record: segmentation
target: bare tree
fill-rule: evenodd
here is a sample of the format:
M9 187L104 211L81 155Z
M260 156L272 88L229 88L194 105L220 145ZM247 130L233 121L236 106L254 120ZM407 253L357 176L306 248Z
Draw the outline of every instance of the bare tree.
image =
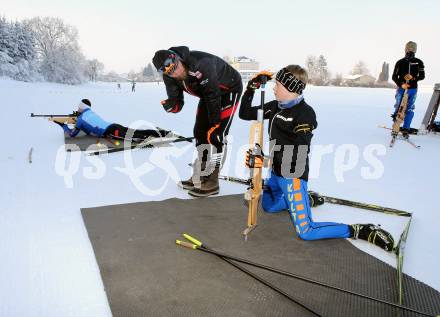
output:
M356 63L352 70L351 74L354 75L370 75L370 74L369 70L365 62L361 61L357 62L359 63Z
M104 68L104 64L100 62L96 59L91 59L93 60L88 60L87 63L86 73L89 78L90 81L96 81L98 77L102 72Z
M138 74L135 74L137 73L133 70L132 70L128 73L127 77L130 81L134 81L137 80Z
M341 86L343 81L343 76L341 75L343 74L337 73L335 77L332 81L331 84L335 86Z

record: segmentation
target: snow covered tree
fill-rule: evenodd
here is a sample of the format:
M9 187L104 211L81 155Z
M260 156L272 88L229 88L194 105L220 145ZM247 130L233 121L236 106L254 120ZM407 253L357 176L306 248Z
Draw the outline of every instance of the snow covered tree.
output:
M13 53L12 57L17 68L17 72L13 78L19 80L36 80L41 79L38 73L37 56L35 48L35 40L32 32L28 29L21 23L15 22L11 29L13 29L12 36L15 50Z
M318 85L327 85L329 81L330 74L329 74L327 62L324 56L322 55L320 55L317 61L317 70L318 74L317 79L315 84Z
M92 59L94 60L87 60L86 73L90 81L96 81L97 79L101 74L104 68L104 64L100 62L96 59Z
M35 38L37 55L40 63L40 69L42 74L47 81L71 84L78 84L84 82L84 70L86 66L85 59L80 50L78 43L78 33L75 27L65 24L60 18L46 17L37 17L29 20L25 20L26 27L32 30Z
M335 77L331 82L332 85L337 86L341 86L343 81L343 77L342 74L338 73L337 73Z
M318 58L311 55L306 58L306 66L308 73L309 83L320 86L328 84L330 75L325 57L321 54Z
M309 55L306 60L306 66L308 74L309 83L312 83L312 85L317 77L318 73L318 71L317 60L315 56L311 55Z
M0 76L13 77L18 70L14 64L13 59L10 55L11 47L10 49L11 44L10 33L10 26L7 22L5 18L0 17Z
M143 76L146 77L154 77L155 75L155 73L151 64L150 62L147 66L147 67L144 68L143 72Z
M36 53L34 45L35 44L32 32L26 28L22 23L18 22L11 23L7 22L5 18L0 18L0 75L9 77L14 79L28 81L40 79L37 69Z
M354 75L369 75L370 73L367 66L364 61L358 61L360 62L356 63L352 70L351 74Z
M132 70L128 73L127 78L131 81L136 81L138 77L138 73L137 75L136 72L133 70Z

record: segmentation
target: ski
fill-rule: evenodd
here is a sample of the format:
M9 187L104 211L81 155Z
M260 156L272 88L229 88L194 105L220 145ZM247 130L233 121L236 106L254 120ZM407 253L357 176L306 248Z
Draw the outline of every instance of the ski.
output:
M398 135L394 132L395 131L391 132L392 137L389 147L393 147L395 143L396 140L400 140L405 141L414 147L418 149L422 148L420 147L422 146L418 145L408 138L402 137L401 134L401 129ZM418 133L418 129L415 129L411 128L409 132L409 134L417 135ZM391 130L393 129L384 125L380 125L377 127Z
M391 139L389 147L393 147L395 143L397 136L398 135L393 132L392 133L392 139Z
M106 150L94 151L87 153L90 156L100 155L103 154L107 154L129 150L141 149L146 148L150 148L154 147L158 145L162 145L181 142L188 141L186 142L191 142L195 138L193 137L180 137L170 140L160 140L162 141L147 140L141 143L138 143L129 147L124 147L108 149Z
M396 139L404 141L416 148L418 149L422 148L420 147L422 146L418 145L408 138L400 137L399 137Z
M403 304L403 265L404 253L408 234L412 218L411 216L409 220L406 225L404 230L401 235L399 241L397 245L393 251L396 255L397 259L397 265L398 282L399 300L399 304Z
M374 211L395 215L409 217L413 215L406 211L401 210L382 206L378 205L360 202L344 199L328 196L323 195L319 194L319 196L323 198L325 202L333 204L337 204L352 207ZM249 185L251 180L248 180L231 176L220 175L219 179L233 182L238 183L244 185Z
M419 131L419 129L411 128L409 130L409 134L414 135L418 135ZM378 128L382 128L388 130L392 130L392 128L385 125L378 125ZM402 129L404 128L400 127L400 129L399 133L402 133Z
M381 212L387 214L395 215L409 217L413 215L410 213L405 211L387 207L366 203L349 200L333 197L323 195L319 195L324 199L324 201L328 203L335 204L364 209L377 212Z

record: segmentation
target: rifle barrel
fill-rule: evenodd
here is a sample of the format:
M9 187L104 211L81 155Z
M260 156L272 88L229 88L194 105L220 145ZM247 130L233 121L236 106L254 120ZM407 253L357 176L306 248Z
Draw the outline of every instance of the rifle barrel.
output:
M33 113L31 113L30 117L50 117L48 118L55 117L74 117L77 115L73 114L66 114L62 115L56 114L37 114L37 115Z

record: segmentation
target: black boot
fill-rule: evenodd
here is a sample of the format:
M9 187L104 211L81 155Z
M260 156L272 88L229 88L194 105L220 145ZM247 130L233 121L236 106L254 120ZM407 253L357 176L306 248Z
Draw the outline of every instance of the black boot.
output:
M324 198L317 193L312 191L309 191L308 193L309 197L310 207L316 207L321 205L324 204Z
M400 130L400 131L402 134L403 138L408 139L409 137L409 129L403 128L403 126Z
M392 251L394 246L394 239L390 233L382 229L378 226L371 224L355 224L350 226L350 232L353 239L360 239L365 240L378 246L387 251Z

